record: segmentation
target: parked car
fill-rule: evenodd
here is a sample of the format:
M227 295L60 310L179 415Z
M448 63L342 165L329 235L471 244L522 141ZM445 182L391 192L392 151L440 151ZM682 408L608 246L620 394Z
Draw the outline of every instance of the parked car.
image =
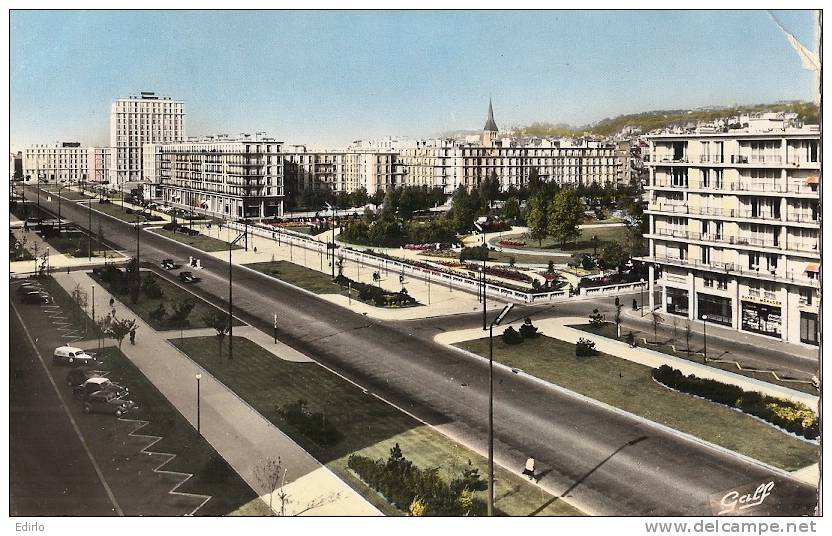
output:
M39 290L31 290L22 295L22 302L29 304L48 304L52 302L51 296L47 293L43 291Z
M188 271L184 271L179 273L179 277L180 281L187 283L191 283L198 282L201 278L194 276L192 272Z
M174 269L179 268L180 265L176 264L173 260L174 259L165 259L161 261L161 266L166 269L170 270Z
M104 391L97 391L86 397L83 406L84 413L108 413L120 417L128 412L133 405L132 402L118 397L114 392Z
M71 366L76 366L89 365L95 362L94 356L88 354L83 350L79 348L68 346L62 346L55 349L53 355L53 363L58 364L67 364Z
M114 392L120 398L127 396L129 392L127 387L121 385L113 382L107 378L101 377L94 377L86 380L82 383L73 387L73 395L80 400L86 400L91 394L100 391Z
M18 286L16 291L21 297L29 292L36 292L34 291L44 292L43 286L39 283L34 281L30 282L28 281Z
M77 367L72 369L67 373L66 380L66 385L73 387L83 384L87 380L91 378L95 378L97 377L104 378L110 373L107 371L94 369L87 367Z

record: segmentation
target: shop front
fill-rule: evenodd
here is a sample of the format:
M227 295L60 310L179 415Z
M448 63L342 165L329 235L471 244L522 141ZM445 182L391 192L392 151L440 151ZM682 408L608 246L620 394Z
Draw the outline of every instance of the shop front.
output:
M697 293L697 317L700 321L707 315L707 321L728 326L732 326L732 303L731 298L701 293Z
M800 341L807 344L815 345L819 345L818 334L818 314L802 311L800 312Z
M781 309L779 302L765 303L742 300L741 330L780 338L782 333L782 322Z
M669 287L667 287L666 294L666 313L688 317L689 313L689 302L688 291L685 289L680 289Z

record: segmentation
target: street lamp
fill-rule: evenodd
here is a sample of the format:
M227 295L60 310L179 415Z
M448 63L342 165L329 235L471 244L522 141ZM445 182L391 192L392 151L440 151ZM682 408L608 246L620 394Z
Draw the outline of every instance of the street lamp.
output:
M640 303L641 317L645 316L644 315L643 304L643 297L644 285L645 281L642 277L640 280L641 285L640 286Z
M233 325L232 300L233 296L232 285L232 254L233 246L230 234L230 220L227 226L229 237L228 236L229 248L229 289L228 312L229 338L229 361L233 360Z
M274 317L273 328L274 340L274 344L277 344L277 315L275 312Z
M201 435L201 420L200 401L201 397L200 396L200 381L203 375L199 372L195 373L195 377L197 384L197 430L199 435Z
M335 274L335 227L334 223L335 219L335 211L334 207L327 202L325 204L332 214L332 217L330 223L332 227L332 234L331 253L330 257L332 270L332 277L334 280Z
M706 327L708 315L702 315L703 325L703 363L707 365L707 348Z
M487 254L484 254L482 262L482 270L481 281L482 293L483 315L483 330L487 330L486 307L487 309L486 300L486 262ZM480 233L482 237L482 247L483 253L487 251L485 244L485 233L483 228L478 222L474 222L474 226Z
M513 308L514 304L506 304L500 313L489 326L489 401L488 424L488 493L487 513L489 517L494 515L494 448L493 427L493 327L500 324L508 313Z

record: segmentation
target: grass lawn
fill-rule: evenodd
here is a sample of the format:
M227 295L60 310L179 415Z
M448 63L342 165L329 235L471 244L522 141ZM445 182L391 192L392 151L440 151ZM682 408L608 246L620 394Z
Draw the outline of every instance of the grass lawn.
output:
M555 242L553 238L547 237L542 240L538 246L538 240L533 240L521 234L506 234L499 238L493 238L488 242L492 245L499 245L500 240L526 241L526 246L509 246L513 249L550 249L554 251L561 251L570 253L581 252L592 253L594 249L591 238L596 235L598 239L598 251L601 251L605 243L615 242L623 243L627 235L627 228L622 226L605 227L586 229L582 230L577 242L567 243L562 250L560 244Z
M65 231L59 235L55 234L48 234L42 237L47 243L61 253L72 256L79 257L88 257L89 238L86 234L79 231L71 233ZM92 247L95 248L95 243Z
M103 349L101 356L113 380L128 386L130 390L129 398L135 402L138 408L128 414L126 418L149 421L148 425L142 428L138 433L163 437L160 441L154 444L151 451L175 454L176 458L164 466L164 470L176 471L195 474L178 491L182 492L209 495L213 497L195 514L206 516L226 515L245 507L254 515L268 515L268 508L259 500L258 496L179 412L165 397L118 349L112 347ZM129 450L131 446L135 449L135 442L124 443L120 435L125 432L123 427L102 430L99 422L95 423L82 417L79 421L82 427L90 428L88 437L113 435L112 441L97 441L108 445L101 447L111 455L120 454L126 458L138 454ZM150 497L157 501L161 497ZM115 456L116 461L122 456Z
M163 229L154 229L153 232L191 246L206 252L226 251L230 248L228 242L217 239L201 234L195 236L191 236L181 233L177 233ZM235 244L231 246L231 250L241 249L242 246Z
M348 291L333 281L330 275L286 261L247 263L247 267L297 286L317 294L339 294L346 295ZM353 297L357 297L357 292L353 290Z
M815 396L818 392L810 382L791 382L778 380L772 374L747 370L740 370L734 364L709 360L706 365L776 385L801 391ZM696 353L701 351L701 337L695 333L690 342L691 354L686 351L687 345L684 339L684 328L679 328L679 338L674 342L672 341L660 344L651 344L646 347L658 352L702 364L702 356ZM597 328L587 324L569 326L575 329L612 339L618 340L615 325L611 323L606 323ZM622 327L622 337L632 330L640 346L644 346L640 338L645 336L648 340L653 341L652 333L628 329ZM675 351L671 345L675 345Z
M142 279L154 279L162 290L162 298L150 298L142 291L137 302L132 304L128 294L116 296L117 298L134 312L138 316L156 330L180 329L178 326L161 325L154 319L150 319L150 313L156 309L160 303L164 305L168 315L174 310L174 305L187 300L192 301L195 305L188 317L189 325L184 328L189 329L208 327L202 319L203 315L218 311L216 308L170 282L150 272L142 271ZM99 279L93 276L98 282L110 290L108 286ZM240 321L235 319L235 325L244 325Z
M439 467L441 476L446 479L462 470L470 459L483 476L487 474L487 460L358 388L315 363L295 363L281 360L247 339L235 338L233 362L219 357L216 339L212 337L197 337L170 341L221 381L313 455L385 513L400 514L376 493L368 488L347 469L347 457L354 452L373 458L386 458L395 443L399 443L405 456L422 468ZM538 515L579 515L577 511L528 483L516 474L497 468L497 509L508 515L526 516L542 508ZM299 399L307 400L311 412L322 412L343 436L335 445L321 446L311 441L287 424L276 409Z
M92 209L104 213L126 222L135 224L137 217L135 213L131 214L126 213L127 207L122 210L122 206L114 200L110 203L92 202ZM138 216L139 222L144 222L146 219L142 216Z
M58 194L65 199L74 201L86 199L87 197L76 191L72 190L68 188L61 188L59 193L58 186L47 186L42 189L48 192Z
M576 358L574 344L542 336L516 345L506 346L499 337L494 340L494 358L509 366L522 369L537 377L624 410L789 471L804 467L817 461L818 447L792 437L760 421L724 406L664 388L653 381L649 367L604 354L588 358ZM488 354L488 338L463 342L457 346L481 355Z

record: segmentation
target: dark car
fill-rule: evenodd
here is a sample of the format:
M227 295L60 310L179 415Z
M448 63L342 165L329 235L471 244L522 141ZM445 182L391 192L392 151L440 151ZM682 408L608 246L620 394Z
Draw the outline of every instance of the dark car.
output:
M41 284L36 282L26 282L17 287L16 291L19 296L23 296L29 292L36 292L34 291L45 292Z
M83 384L87 379L98 377L105 378L110 372L103 370L99 370L86 367L72 368L67 374L66 379L66 385L73 387Z
M94 377L86 380L82 383L73 387L73 395L80 400L85 400L92 394L100 391L111 392L120 398L124 397L128 395L128 389L121 385L113 382L107 378L99 377Z
M47 304L51 303L51 297L48 293L41 291L33 290L25 293L22 297L22 302L30 304Z
M201 279L193 275L193 273L189 271L184 271L179 273L179 277L180 281L187 283L192 283L197 282Z
M179 267L179 265L174 262L173 259L165 259L161 261L161 266L166 269L170 270L175 269Z
M132 402L119 398L114 392L102 391L91 393L84 401L83 410L86 413L108 413L120 417L128 412L132 406Z

